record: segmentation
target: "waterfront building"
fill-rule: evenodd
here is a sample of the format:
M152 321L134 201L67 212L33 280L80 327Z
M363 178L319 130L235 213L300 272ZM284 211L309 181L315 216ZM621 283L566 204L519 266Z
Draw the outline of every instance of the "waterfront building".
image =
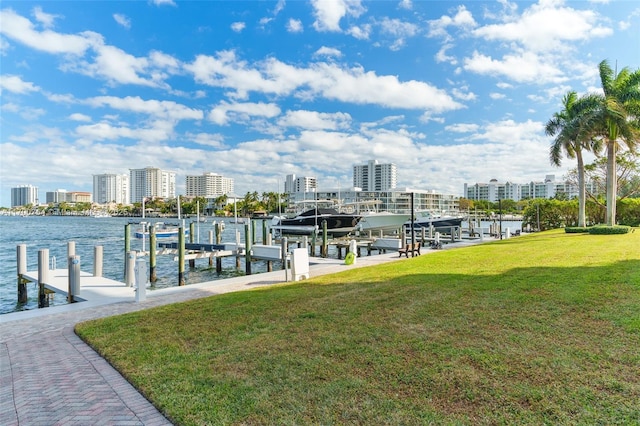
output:
M297 178L295 174L291 174L286 176L284 187L284 192L288 194L304 193L314 191L317 187L317 179L314 177L310 177L306 176Z
M55 191L50 191L46 192L46 204L52 204L50 203L56 204L64 202L69 203L74 203L85 202L92 203L92 194L89 192L72 191L68 191L64 189L59 189Z
M152 167L147 167L143 169L130 169L130 203L142 202L143 198L151 198L155 197L164 198L175 198L176 195L175 172L163 170Z
M552 198L561 193L569 199L578 197L578 187L572 183L567 181L555 181L555 175L546 175L544 181L532 181L528 183L520 184L509 182L500 183L497 179L492 179L487 183L464 184L464 197L473 200L483 200L492 202L496 202L501 199L510 199L515 201L519 201L524 199L543 198ZM597 191L596 185L592 182L586 182L587 192L594 193Z
M379 164L377 160L370 160L366 165L357 165L353 166L353 186L356 187L362 188L363 191L389 191L396 188L397 178L397 170L396 165L392 163L386 164Z
M113 203L126 205L130 204L129 189L129 176L125 174L99 174L97 175L93 175L93 198L96 203L102 204Z
M38 195L38 188L34 186L30 185L20 185L11 189L11 207L16 207L30 205L36 206L39 202Z
M204 173L201 175L186 175L186 196L212 198L216 198L226 194L230 194L234 192L234 179L222 176L215 173Z

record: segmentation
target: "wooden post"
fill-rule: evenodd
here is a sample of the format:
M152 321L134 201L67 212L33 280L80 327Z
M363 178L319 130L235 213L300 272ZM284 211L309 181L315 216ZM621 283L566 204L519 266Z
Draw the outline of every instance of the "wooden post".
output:
M267 224L265 219L262 219L262 244L264 245L268 245L266 244L267 238Z
M246 275L251 275L251 248L252 244L250 232L250 225L245 223L245 269Z
M38 285L39 289L38 296L38 308L48 307L49 305L45 290L45 285L49 278L49 249L40 249L38 253Z
M102 277L103 273L103 246L95 246L94 249L94 264L93 273L94 277Z
M125 224L124 246L124 270L123 275L126 279L127 258L127 254L130 250L130 224Z
M287 268L287 257L288 245L288 241L286 237L281 238L281 246L282 266L285 271Z
M178 245L178 286L185 286L185 278L184 274L185 264L185 241L184 228L179 226Z
M327 223L326 219L322 221L323 238L322 239L322 247L321 254L322 252L322 257L327 258L328 256L328 238L327 227Z
M194 243L194 222L191 222L189 226L190 228L189 241L190 243ZM195 259L190 259L189 262L189 266L191 269L195 268Z
M27 284L28 280L23 276L27 271L27 248L26 244L18 244L17 247L17 281L18 303L26 303L28 300L27 288Z
M240 250L240 232L237 228L236 231L236 268L239 269L240 267L240 254L239 256Z
M264 243L262 243L266 245L271 246L272 244L272 235L270 232L262 235L266 237L266 244ZM273 270L273 262L269 260L267 262L267 272L272 272Z
M157 281L157 277L156 266L157 266L156 253L157 238L156 233L155 224L149 227L150 242L149 251L149 260L150 258L149 267L149 280L152 284Z
M213 244L214 238L214 230L209 230L208 233L208 242L209 244ZM211 254L209 257L209 265L210 267L213 266L213 257ZM215 223L214 226L215 229L217 227L217 223Z

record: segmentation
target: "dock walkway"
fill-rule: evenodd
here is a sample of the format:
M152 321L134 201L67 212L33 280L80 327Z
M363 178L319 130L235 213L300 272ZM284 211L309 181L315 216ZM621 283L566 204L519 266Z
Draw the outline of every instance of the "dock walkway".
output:
M172 424L109 364L75 335L74 326L80 322L228 292L246 290L285 282L285 270L150 291L145 301L136 304L132 288L107 282L93 285L83 276L80 296L88 301L65 305L0 315L0 422L3 426L24 425L140 425L151 426ZM403 261L393 252L358 258L355 265L346 265L339 259L311 258L310 277L394 261ZM105 292L122 291L123 296L104 297ZM456 244L451 246L461 247L468 244Z

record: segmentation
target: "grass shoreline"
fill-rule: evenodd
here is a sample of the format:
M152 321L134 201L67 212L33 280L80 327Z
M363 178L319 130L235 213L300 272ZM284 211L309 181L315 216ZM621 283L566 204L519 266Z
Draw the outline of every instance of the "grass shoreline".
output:
M206 298L79 324L75 330L176 424L502 424L640 424L640 233L610 236L565 233L560 230L436 253L405 260L318 277L308 281Z

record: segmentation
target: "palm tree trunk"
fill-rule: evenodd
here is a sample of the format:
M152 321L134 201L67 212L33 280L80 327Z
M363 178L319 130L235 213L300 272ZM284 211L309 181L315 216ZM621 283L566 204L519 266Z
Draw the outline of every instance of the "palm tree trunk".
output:
M616 212L617 190L617 183L616 179L617 175L616 170L616 144L615 140L608 140L607 147L607 165L606 198L607 202L606 223L608 226L612 226L616 224Z
M578 224L579 227L586 227L586 197L585 180L585 176L583 160L581 150L577 150L576 153L577 160L578 178L578 183L579 191L578 195L579 201Z

